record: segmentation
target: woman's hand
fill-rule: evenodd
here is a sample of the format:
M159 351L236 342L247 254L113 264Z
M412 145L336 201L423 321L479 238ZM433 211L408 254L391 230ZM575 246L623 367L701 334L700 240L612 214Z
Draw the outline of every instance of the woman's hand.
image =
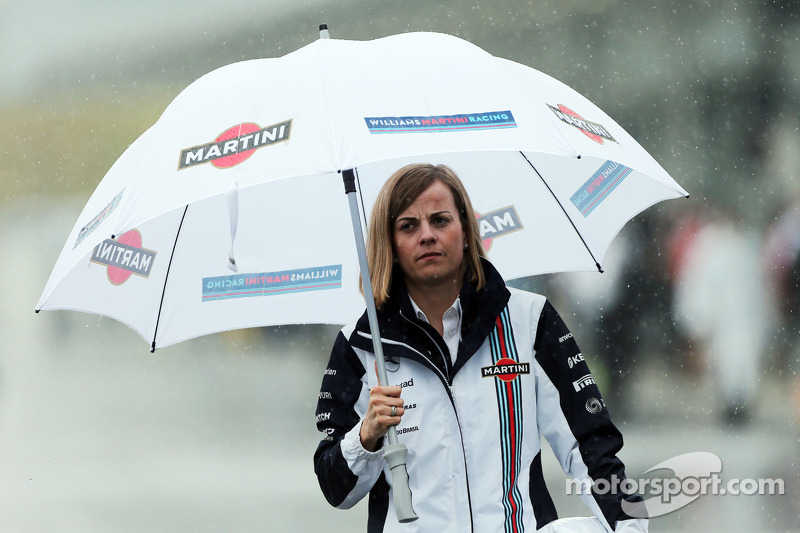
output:
M404 412L403 401L400 397L402 389L398 386L375 386L370 389L368 408L360 429L360 437L363 447L369 451L376 451L379 439L385 435L389 427L398 425ZM393 406L396 412L392 415Z

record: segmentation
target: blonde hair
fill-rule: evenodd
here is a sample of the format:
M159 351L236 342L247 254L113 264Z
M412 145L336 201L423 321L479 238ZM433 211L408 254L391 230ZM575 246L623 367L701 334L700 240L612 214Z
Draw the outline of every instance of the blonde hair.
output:
M485 256L476 217L471 202L464 186L453 170L446 166L417 163L408 165L397 170L381 188L371 214L366 247L372 287L376 308L380 309L389 298L395 254L393 242L393 221L414 202L418 196L436 181L444 183L451 190L468 246L464 253L464 261L471 274L470 282L476 284L476 290L481 290L485 285L485 274L480 259Z

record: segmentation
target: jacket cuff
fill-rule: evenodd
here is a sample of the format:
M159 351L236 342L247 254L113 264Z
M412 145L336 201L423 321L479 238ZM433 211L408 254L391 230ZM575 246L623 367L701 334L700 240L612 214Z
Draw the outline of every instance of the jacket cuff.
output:
M626 520L620 520L616 522L615 533L648 533L649 519L628 519Z
M372 452L365 449L362 444L360 438L360 430L362 421L345 434L341 442L341 448L342 454L351 470L356 475L360 477L364 475L374 474L376 469L379 471L384 467L382 444L376 451Z

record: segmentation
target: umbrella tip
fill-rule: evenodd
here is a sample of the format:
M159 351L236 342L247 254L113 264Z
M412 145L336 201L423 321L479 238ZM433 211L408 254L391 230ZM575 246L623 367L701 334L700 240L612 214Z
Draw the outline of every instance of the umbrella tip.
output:
M327 24L319 24L320 39L329 39L330 37Z

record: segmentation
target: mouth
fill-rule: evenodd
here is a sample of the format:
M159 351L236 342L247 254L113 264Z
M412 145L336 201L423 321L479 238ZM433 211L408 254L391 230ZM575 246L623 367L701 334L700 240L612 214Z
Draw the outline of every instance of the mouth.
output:
M429 252L422 255L418 258L419 261L431 259L439 257L441 257L443 254L435 252Z

